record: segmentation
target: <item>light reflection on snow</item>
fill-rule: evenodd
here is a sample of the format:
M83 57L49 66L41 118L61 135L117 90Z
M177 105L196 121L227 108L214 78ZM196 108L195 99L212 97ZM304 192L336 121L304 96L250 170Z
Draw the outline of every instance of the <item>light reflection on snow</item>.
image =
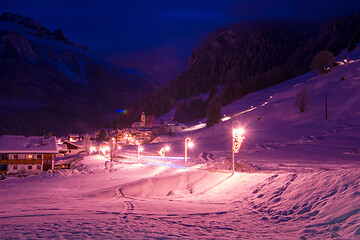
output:
M141 155L141 158L147 158L160 159L164 159L163 157L159 156L143 155ZM166 156L165 159L169 159L170 160L174 159L179 160L184 160L184 157L172 157ZM186 158L189 159L190 159L190 157Z
M266 102L262 104L261 107L262 107L268 104L268 102Z
M225 117L220 120L223 122L227 121L231 119L231 117Z
M198 130L206 127L206 124L205 123L201 123L196 125L195 125L187 128L181 131L184 131L182 132L191 131Z

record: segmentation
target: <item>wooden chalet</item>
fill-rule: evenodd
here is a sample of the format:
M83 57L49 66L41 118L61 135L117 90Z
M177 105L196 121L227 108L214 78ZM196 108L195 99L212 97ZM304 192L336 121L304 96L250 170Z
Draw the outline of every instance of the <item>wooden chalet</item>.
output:
M73 142L78 142L80 139L80 135L78 134L68 134L68 141Z
M22 136L8 135L2 135L0 138L0 173L5 174L35 173L39 173L50 169L54 169L54 160L55 156L58 152L57 147L56 137L29 136L29 137Z
M65 140L64 144L67 148L67 153L66 151L65 155L71 155L78 154L82 151L84 151L79 145L72 142L66 141Z

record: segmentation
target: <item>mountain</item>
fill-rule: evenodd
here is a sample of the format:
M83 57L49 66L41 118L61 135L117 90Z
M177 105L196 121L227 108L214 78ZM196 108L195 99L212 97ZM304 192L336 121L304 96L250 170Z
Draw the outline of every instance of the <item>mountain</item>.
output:
M316 53L326 49L337 55L341 49L346 48L350 41L360 42L360 14L354 14L346 17L335 18L322 25L310 22L294 21L278 19L236 23L216 30L205 38L201 45L196 48L190 57L187 69L150 96L130 110L128 116L119 116L113 120L113 124L126 126L134 120L143 110L147 114L153 114L158 117L163 115L170 111L177 103L183 99L195 98L202 94L221 87L223 90L220 97L223 107L252 92L269 87L310 71L311 62ZM192 111L191 109L197 109L198 102L194 101L193 107L189 105L187 109L181 104L177 104L182 113ZM200 103L206 107L207 102Z
M94 55L88 48L77 43L72 42L66 38L60 29L52 32L30 18L24 17L11 13L3 13L0 18L0 133L22 134L26 133L41 134L44 130L59 134L63 134L70 131L75 132L82 132L102 126L117 109L123 109L130 106L158 88L158 84L147 75L138 70L128 70L114 65Z

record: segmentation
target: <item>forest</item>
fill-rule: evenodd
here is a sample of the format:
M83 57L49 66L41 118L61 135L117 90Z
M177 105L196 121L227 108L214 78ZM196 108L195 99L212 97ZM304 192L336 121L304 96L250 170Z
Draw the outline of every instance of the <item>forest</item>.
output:
M319 52L325 50L332 52L335 56L343 49L347 47L352 48L356 42L360 42L360 14L354 14L346 17L334 18L321 26L308 22L304 22L284 20L268 20L249 22L241 22L218 29L206 37L200 46L195 49L190 57L187 69L175 78L167 83L157 91L151 94L144 100L138 103L128 110L128 114L118 116L111 121L110 127L118 128L127 127L137 120L142 112L159 117L166 113L176 105L174 120L180 122L186 122L205 117L207 112L207 107L212 97L218 96L223 107L224 106L252 92L272 86L310 71L311 60ZM196 98L198 95L209 92L209 99L205 100ZM222 86L222 92L217 92L218 86Z

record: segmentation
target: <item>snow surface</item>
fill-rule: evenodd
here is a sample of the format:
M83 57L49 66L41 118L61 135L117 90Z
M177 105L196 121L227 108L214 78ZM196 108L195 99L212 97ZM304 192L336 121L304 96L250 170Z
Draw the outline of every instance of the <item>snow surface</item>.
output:
M125 146L118 152L114 162L110 162L108 157L96 155L82 156L72 163L71 168L24 178L10 177L0 182L0 236L4 238L27 239L31 238L82 239L144 239L302 239L360 239L360 120L360 48L348 55L351 64L338 66L327 74L316 76L310 73L261 91L249 95L223 108L223 113L232 118L212 128L207 128L199 125L173 136L162 136L153 144L145 145L138 160L137 146ZM245 128L245 140L239 153L235 154L237 172L231 172L231 127L235 119ZM294 107L295 96L302 87L307 87L311 100L308 108L303 114ZM191 137L195 146L187 151L190 159L184 164L184 137ZM170 145L170 150L164 160L157 153L164 145ZM325 120L325 91L328 97L328 120Z

